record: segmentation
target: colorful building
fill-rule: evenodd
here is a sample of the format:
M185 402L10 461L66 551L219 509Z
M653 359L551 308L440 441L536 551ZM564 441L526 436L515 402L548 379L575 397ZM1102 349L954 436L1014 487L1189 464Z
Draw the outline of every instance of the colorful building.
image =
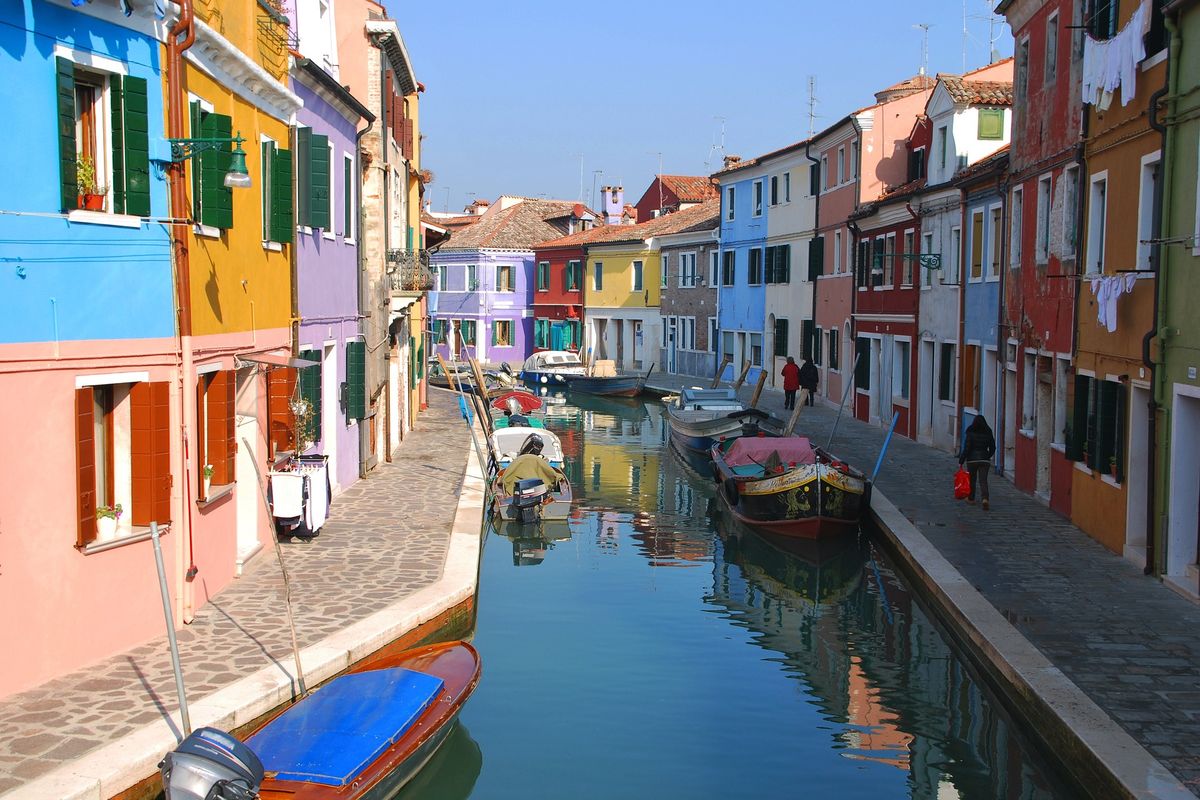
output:
M765 174L752 159L743 170L740 157L727 156L725 169L713 176L718 183L721 195L720 250L720 281L718 289L719 363L730 362L723 374L725 380L734 380L750 364L748 378L753 382L764 365L764 338L766 323L766 289L763 256L767 233L767 196L763 178ZM790 281L790 264L785 274Z
M1151 124L1156 92L1164 86L1167 72L1167 43L1160 4L1112 4L1089 17L1084 44L1085 58L1094 48L1107 73L1121 76L1118 85L1091 85L1083 75L1086 177L1083 194L1082 281L1077 295L1076 344L1067 455L1073 462L1072 521L1111 550L1143 565L1146 561L1148 508L1153 496L1151 449L1153 420L1150 407L1154 363L1144 358L1143 339L1155 328L1156 277L1152 241L1157 238L1162 136ZM1021 396L1021 436L1029 438L1053 408L1043 387L1042 375L1053 372L1052 358L1028 352L1019 367L1026 387ZM1032 55L1025 60L1026 75L1040 67ZM1018 58L1024 58L1026 45L1018 42Z
M714 208L711 218L697 223L685 232L659 236L666 281L661 291L660 310L664 328L658 364L660 369L669 374L690 375L711 378L716 370L715 351L718 339L717 288L719 281L719 209Z
M1154 401L1158 408L1156 454L1149 464L1155 475L1155 510L1161 528L1153 532L1158 552L1151 565L1162 573L1164 579L1194 598L1200 596L1197 566L1197 521L1200 517L1200 465L1196 443L1200 441L1200 329L1196 324L1196 308L1200 306L1200 184L1197 177L1200 172L1200 119L1188 113L1196 104L1183 98L1194 97L1200 81L1200 5L1193 1L1168 3L1166 8L1172 65L1167 90L1168 104L1164 120L1167 127L1160 240L1156 246L1159 283Z
M535 249L535 287L532 300L533 330L532 353L544 349L578 351L582 342L583 280L585 253L581 245L545 248L539 244ZM591 229L595 222L595 215L580 204L573 211L583 230Z
M637 222L645 222L660 215L688 208L718 196L717 188L708 176L657 175L635 206Z

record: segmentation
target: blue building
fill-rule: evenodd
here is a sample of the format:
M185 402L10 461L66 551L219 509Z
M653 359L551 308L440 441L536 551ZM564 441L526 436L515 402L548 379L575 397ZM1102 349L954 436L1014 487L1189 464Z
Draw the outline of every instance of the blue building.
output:
M732 163L713 177L718 179L721 198L720 245L718 260L718 313L719 343L717 347L718 363L727 358L732 362L723 375L726 380L737 378L746 360L752 364L749 380L755 380L764 363L764 332L766 324L766 297L764 253L768 232L768 199L762 176L755 171L756 161Z

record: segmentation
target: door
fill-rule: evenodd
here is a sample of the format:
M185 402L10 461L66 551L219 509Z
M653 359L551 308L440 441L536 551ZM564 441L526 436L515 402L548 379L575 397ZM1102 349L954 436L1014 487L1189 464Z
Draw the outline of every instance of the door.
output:
M644 349L644 330L642 321L633 321L631 326L633 346L632 349L632 359L634 368L641 368Z
M676 361L676 345L678 329L678 323L677 318L672 317L668 319L667 332L667 371L672 374L675 374L677 370Z
M337 494L340 490L337 475L337 453L339 434L338 372L337 343L327 343L324 347L321 376L322 380L321 431L322 451L328 458L328 472L333 494Z
M1036 361L1036 418L1035 423L1037 455L1035 492L1048 503L1050 493L1051 477L1051 444L1053 440L1053 363L1049 357L1039 356Z
M1171 460L1171 482L1169 496L1168 535L1165 573L1195 592L1195 566L1197 562L1197 541L1200 536L1200 450L1195 446L1200 439L1200 397L1183 395L1176 391L1174 398L1170 456Z
M1148 454L1147 437L1150 393L1148 387L1133 385L1130 389L1128 409L1128 446L1126 450L1127 465L1124 473L1127 486L1127 514L1124 556L1141 566L1145 566L1147 535L1146 525L1148 469Z
M237 441L236 470L237 487L236 508L236 566L239 575L243 565L260 547L259 529L259 509L264 500L258 474L260 429L258 416L259 404L259 380L256 369L252 366L237 371L236 413L235 417Z

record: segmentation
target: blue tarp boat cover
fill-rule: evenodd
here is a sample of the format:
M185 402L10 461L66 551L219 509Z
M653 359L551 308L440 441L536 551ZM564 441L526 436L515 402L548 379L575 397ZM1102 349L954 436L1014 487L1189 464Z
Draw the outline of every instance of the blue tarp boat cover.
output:
M249 739L247 743L259 757L267 771L277 773L277 779L341 786L352 781L385 750L404 734L440 691L444 682L438 677L401 668L393 668L349 674L339 677L286 711Z

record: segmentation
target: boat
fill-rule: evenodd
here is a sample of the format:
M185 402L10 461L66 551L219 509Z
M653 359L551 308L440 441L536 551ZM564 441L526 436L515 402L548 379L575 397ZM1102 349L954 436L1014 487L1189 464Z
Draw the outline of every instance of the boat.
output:
M679 395L669 399L666 406L670 431L676 442L685 448L707 455L715 442L724 437L732 437L756 433L760 430L779 431L783 425L765 412L744 406L733 389L703 389L691 387L683 389Z
M365 663L309 694L266 723L244 742L216 728L199 728L158 764L167 800L200 800L204 798L258 798L262 800L361 800L394 797L434 755L450 733L462 707L480 681L480 656L468 642L458 641L415 648Z
M489 447L493 459L492 474L493 514L523 524L535 523L544 520L565 520L569 515L573 498L570 482L563 473L565 459L560 440L554 432L547 429L543 420L528 415L542 407L542 400L527 392L514 391L496 398L491 405L494 410L503 409L505 413L492 419L493 429L489 437Z
M447 364L445 369L436 360L430 362L428 369L428 382L432 386L457 392L460 388L465 393L478 392L474 372L469 364L458 362ZM483 372L486 389L489 393L512 390L517 384L517 380L511 371L499 370L487 370Z
M711 448L713 473L720 485L720 493L735 517L746 524L782 536L815 539L838 536L856 531L869 504L870 482L864 474L813 445L806 436L736 436L716 443Z
M629 375L601 376L566 374L562 375L569 392L593 395L620 397L636 397L643 392L646 382L653 371L653 365L645 375Z
M529 427L545 429L545 419L534 413L543 408L543 400L527 391L517 390L507 392L490 400L490 406L494 413L491 420L493 429L513 427Z
M566 387L568 376L585 376L586 369L578 354L570 351L556 351L550 350L536 353L527 358L518 374L519 378L527 384L555 387Z

